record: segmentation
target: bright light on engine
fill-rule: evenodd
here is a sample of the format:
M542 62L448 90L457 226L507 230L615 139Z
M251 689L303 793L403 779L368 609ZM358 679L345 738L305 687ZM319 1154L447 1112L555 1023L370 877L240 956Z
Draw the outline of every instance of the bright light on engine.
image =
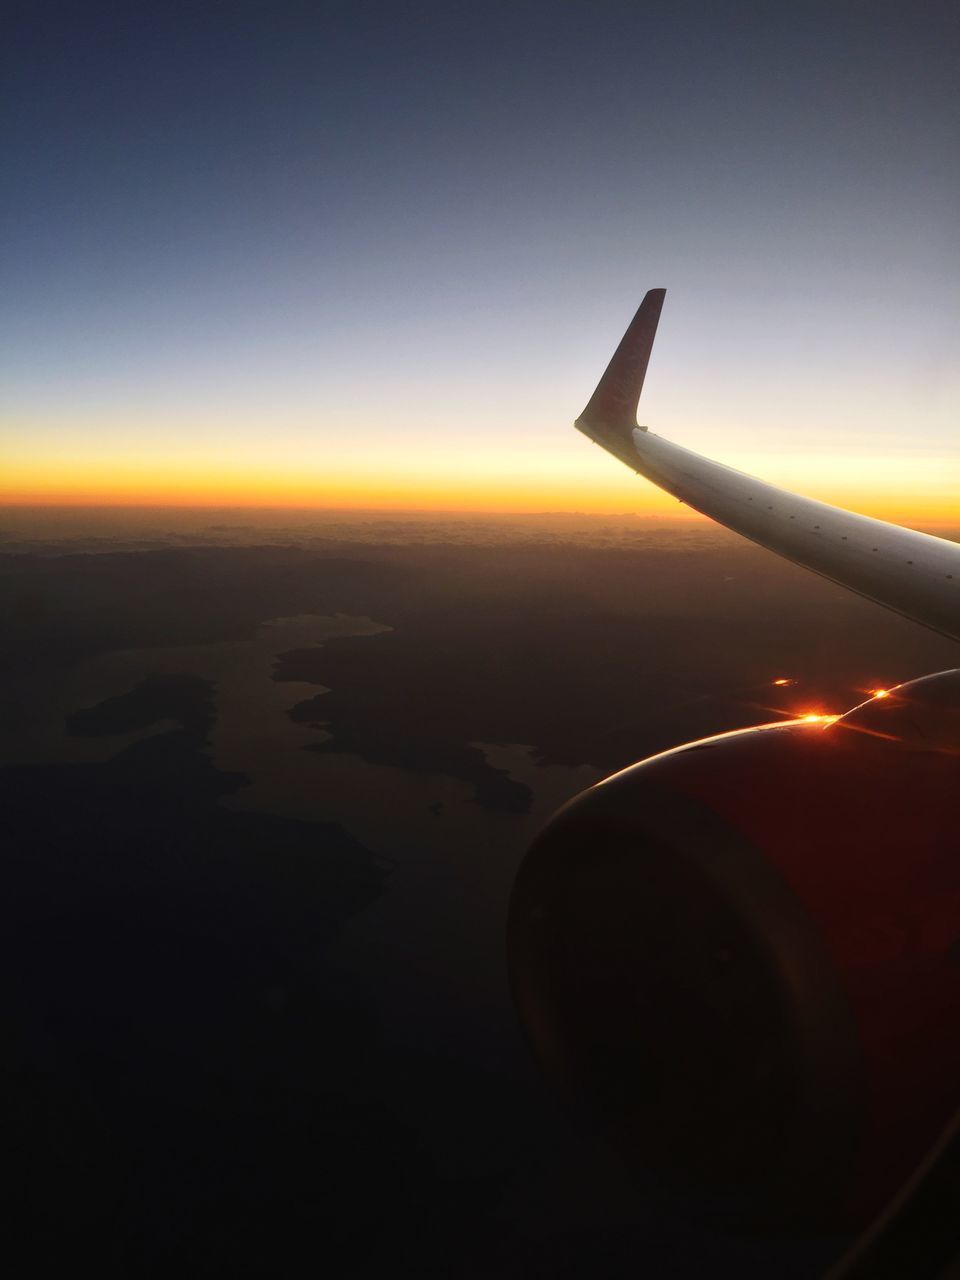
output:
M772 683L776 686L786 686L792 683L791 679L785 678L776 678Z
M885 698L889 696L889 690L881 688L872 691L872 696L875 698Z

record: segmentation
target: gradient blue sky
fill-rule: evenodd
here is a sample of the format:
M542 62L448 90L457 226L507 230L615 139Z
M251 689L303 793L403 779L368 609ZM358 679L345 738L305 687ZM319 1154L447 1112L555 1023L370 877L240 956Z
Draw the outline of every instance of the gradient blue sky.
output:
M944 513L960 490L960 10L951 3L723 4L312 4L272 3L9 5L2 38L5 194L3 204L1 493L10 498L223 498L551 508L643 509L652 492L569 430L645 288L664 284L669 290L640 419L672 438L778 482L870 509Z

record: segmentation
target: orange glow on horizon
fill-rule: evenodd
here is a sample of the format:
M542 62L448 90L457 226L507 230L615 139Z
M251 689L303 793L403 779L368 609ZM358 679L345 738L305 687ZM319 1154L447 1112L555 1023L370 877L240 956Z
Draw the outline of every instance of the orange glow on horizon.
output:
M194 467L169 464L161 466L97 465L3 467L0 477L0 504L15 506L77 505L81 506L248 507L487 512L575 511L609 515L627 512L688 520L697 514L651 486L625 485L615 471L612 484L598 485L548 471L540 478L532 468L521 474L495 475L448 471L426 471L421 475L409 467L391 472L382 468L334 468L271 469L241 464Z
M290 507L513 513L543 511L574 511L598 515L633 514L686 521L704 519L699 513L645 483L597 485L559 477L439 475L429 477L349 474L330 476L235 469L212 474L208 470L108 467L100 469L18 469L5 467L0 480L0 505L18 506ZM889 522L936 528L956 528L956 506L952 502L917 501L909 505L880 497L867 503L861 494L832 496L833 503Z
M266 507L508 513L569 512L603 515L633 514L687 522L704 518L601 453L558 431L555 446L533 445L530 440L433 439L400 432L391 444L366 440L361 429L328 444L316 437L287 435L280 429L272 442L255 432L233 439L197 424L195 430L168 435L138 423L128 433L112 423L108 434L88 437L84 444L52 436L43 450L27 427L0 445L0 504L16 506ZM948 528L957 524L955 495L911 482L908 476L898 490L880 473L873 482L825 459L820 483L809 485L809 477L771 474L759 457L752 471L813 497L892 522Z

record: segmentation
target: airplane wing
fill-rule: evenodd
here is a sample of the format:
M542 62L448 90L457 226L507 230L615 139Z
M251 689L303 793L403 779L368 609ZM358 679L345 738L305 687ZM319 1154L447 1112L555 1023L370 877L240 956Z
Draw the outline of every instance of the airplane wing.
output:
M666 290L649 290L575 427L636 471L687 505L756 543L847 588L955 640L960 640L960 544L857 514L785 491L674 444L636 424L636 411Z

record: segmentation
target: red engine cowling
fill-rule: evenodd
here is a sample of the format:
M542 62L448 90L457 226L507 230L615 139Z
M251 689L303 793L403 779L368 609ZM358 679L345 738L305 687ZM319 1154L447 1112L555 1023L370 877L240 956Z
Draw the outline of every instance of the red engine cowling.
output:
M870 1217L908 1176L960 1104L960 670L904 684L840 717L793 721L706 739L637 764L582 794L562 809L533 844L516 879L510 910L508 946L513 995L541 1065L567 1093L588 1106L630 1166L741 1225L852 1226Z

